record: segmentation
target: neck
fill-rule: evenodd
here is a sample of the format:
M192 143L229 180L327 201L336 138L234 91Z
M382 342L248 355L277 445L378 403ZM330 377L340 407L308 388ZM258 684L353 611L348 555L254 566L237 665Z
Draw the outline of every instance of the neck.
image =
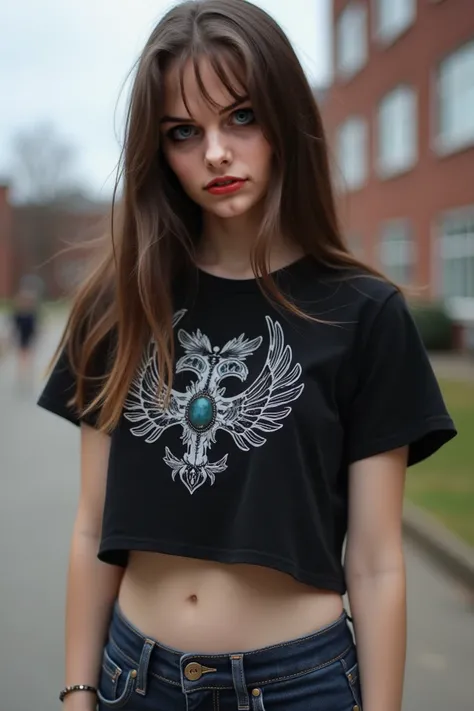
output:
M228 276L232 278L247 278L253 276L251 261L252 249L257 239L261 220L255 219L255 215L246 214L233 218L221 218L204 212L203 219L203 229L197 255L198 266L204 270L217 275ZM303 255L302 248L276 234L272 240L269 256L269 271L273 271L285 266Z

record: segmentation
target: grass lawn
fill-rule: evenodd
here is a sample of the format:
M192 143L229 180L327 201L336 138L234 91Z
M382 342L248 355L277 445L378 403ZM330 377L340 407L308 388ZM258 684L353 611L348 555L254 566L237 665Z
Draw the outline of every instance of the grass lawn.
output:
M459 435L429 459L409 469L406 490L407 498L426 510L470 544L474 546L474 382L444 380L440 379L440 383L449 411L455 422Z
M41 303L41 309L43 314L48 315L62 314L66 314L69 307L68 301L64 300L57 300L55 301L45 301ZM11 302L7 299L0 299L0 315L3 314L6 316L10 313L11 307Z

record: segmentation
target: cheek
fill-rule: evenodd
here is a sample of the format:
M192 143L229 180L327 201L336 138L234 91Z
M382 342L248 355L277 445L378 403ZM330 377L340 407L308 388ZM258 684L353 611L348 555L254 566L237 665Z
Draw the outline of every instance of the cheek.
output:
M196 176L194 166L194 162L191 155L183 151L179 151L171 149L165 151L165 157L169 166L183 186L191 186L196 180Z
M260 135L253 141L251 146L249 146L249 154L254 165L259 172L265 175L270 171L272 160L273 151L270 145L263 136Z

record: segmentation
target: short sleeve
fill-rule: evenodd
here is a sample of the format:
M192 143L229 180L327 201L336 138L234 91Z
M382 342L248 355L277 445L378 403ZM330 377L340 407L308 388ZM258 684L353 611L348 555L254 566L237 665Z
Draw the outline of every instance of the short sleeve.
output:
M69 403L74 396L76 387L76 379L69 360L66 346L60 354L42 391L37 402L38 406L61 417L78 426L83 422L97 428L99 413L98 409L81 416L74 406ZM96 356L90 370L90 375L99 376L104 374L107 366L107 357L109 341L107 338L107 344L105 341L99 345ZM86 402L91 402L97 393L89 384L86 388Z
M455 426L447 410L427 353L404 297L397 291L387 298L373 322L359 358L359 369L353 396L350 404L347 425L348 459L349 463L404 446L409 445L408 466L426 459L457 434Z

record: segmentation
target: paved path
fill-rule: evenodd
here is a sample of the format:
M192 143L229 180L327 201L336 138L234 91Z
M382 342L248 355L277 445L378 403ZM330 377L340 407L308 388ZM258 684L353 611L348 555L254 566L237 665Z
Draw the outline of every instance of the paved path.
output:
M441 354L431 354L430 358L435 371L439 377L455 380L470 381L474 381L474 353L443 353Z
M63 680L62 644L63 638L64 590L69 540L78 488L78 433L74 426L40 410L34 404L35 397L17 394L13 380L13 364L7 359L0 367L0 492L0 711L50 711L60 707L57 695ZM409 647L404 711L473 711L474 603L462 589L447 579L415 549L407 546L409 601ZM44 339L41 356L43 366L57 336L53 331Z

